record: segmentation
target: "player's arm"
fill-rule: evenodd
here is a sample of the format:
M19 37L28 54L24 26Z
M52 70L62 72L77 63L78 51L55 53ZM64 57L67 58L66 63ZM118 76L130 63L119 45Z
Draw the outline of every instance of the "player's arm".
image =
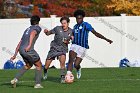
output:
M29 44L28 45L25 49L25 52L28 52L30 50L33 40L37 33L36 30L33 30L30 34Z
M74 33L72 32L70 39L73 41L74 39Z
M22 40L21 39L17 46L15 52L15 53L10 59L10 60L14 60L16 57L19 51L19 50L21 43Z
M58 26L55 27L51 30L46 29L45 28L44 33L48 36L52 34L57 34L58 28Z
M105 40L111 44L113 41L105 37L101 34L97 32L93 29L92 32L96 37L100 38Z
M53 34L52 32L47 29L45 29L44 32L48 37L50 35Z

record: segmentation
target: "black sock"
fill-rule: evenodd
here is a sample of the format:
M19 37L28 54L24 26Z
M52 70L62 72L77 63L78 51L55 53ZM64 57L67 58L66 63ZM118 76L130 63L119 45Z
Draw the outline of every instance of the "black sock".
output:
M77 69L75 70L80 71L78 70L82 67L79 65L78 65L74 67Z
M48 71L49 70L44 67L44 73L45 75Z
M48 71L49 70L44 67L44 73L47 73Z

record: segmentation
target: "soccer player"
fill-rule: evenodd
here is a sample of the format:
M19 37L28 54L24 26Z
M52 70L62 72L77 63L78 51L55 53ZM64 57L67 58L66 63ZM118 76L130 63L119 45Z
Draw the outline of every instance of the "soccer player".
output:
M108 39L99 33L95 31L93 27L87 22L84 22L83 19L85 16L85 12L82 10L77 10L74 12L74 16L76 19L77 23L74 27L73 31L74 37L74 39L71 46L69 53L69 61L68 65L67 74L71 74L72 73L72 69L73 63L74 61L74 67L76 68L77 72L77 79L80 79L81 75L81 68L80 63L82 62L83 58L85 55L87 49L89 49L88 40L88 36L89 32L91 32L97 37L105 40L111 44L114 41L112 41L109 39Z
M35 84L34 88L43 88L42 84L41 86L42 70L42 64L40 60L40 58L38 54L34 49L34 45L37 39L38 38L41 31L41 29L39 25L40 17L35 15L33 16L32 16L30 20L31 26L26 29L22 37L20 42L19 43L16 48L15 53L13 57L11 57L11 60L14 60L16 57L18 52L19 52L23 59L26 64L23 68L21 68L13 80L11 80L11 85L12 83L13 87L16 87L16 84L22 75L27 71L34 65L36 66L35 77Z
M60 20L60 21L62 25L63 26L57 26L51 30L49 32L46 28L44 31L45 34L48 35L55 34L54 39L51 43L50 46L50 51L48 53L45 64L44 69L44 77L42 78L47 79L48 69L52 61L57 57L59 59L60 63L60 71L61 79L61 83L65 83L65 68L66 54L68 51L68 45L70 41L70 39L74 38L73 37L72 34L72 30L73 29L69 28L69 24L70 20L68 17L62 17Z

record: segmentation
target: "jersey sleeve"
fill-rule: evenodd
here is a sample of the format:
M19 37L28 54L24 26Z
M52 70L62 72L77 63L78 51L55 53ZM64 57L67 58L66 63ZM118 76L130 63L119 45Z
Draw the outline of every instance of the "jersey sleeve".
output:
M73 29L70 28L70 36L73 36Z
M36 31L38 35L40 33L42 29L38 26L36 26L36 28L35 26L33 30L37 30Z
M94 28L90 25L92 24L87 23L86 26L87 30L90 31L94 30Z
M56 34L57 28L56 26L55 28L54 28L51 30L49 31L53 34Z

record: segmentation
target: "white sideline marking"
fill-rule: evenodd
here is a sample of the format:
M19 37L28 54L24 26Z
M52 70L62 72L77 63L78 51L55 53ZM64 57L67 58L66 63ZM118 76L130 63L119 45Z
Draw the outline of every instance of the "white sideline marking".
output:
M86 80L78 80L81 81L140 81L140 79L88 79Z
M84 82L91 81L89 82L100 81L140 81L140 79L89 79L85 80L87 79L83 80L84 79L77 80L77 79L74 81L80 81ZM18 81L18 83L34 83L36 81ZM10 83L10 81L8 82L0 82L1 83ZM54 81L59 81L57 80L51 80Z

